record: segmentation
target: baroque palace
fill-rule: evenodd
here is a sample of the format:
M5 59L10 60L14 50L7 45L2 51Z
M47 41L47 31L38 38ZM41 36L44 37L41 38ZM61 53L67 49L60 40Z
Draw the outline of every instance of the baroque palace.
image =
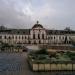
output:
M37 23L30 29L9 29L2 26L0 28L0 41L4 43L15 44L22 44L20 45L31 44L29 45L34 44L40 44L38 45L43 44L47 44L45 45L49 44L47 45L56 44L71 44L71 39L69 38L75 36L75 31L67 29L63 30L48 30L44 28L41 24L39 24L38 20Z

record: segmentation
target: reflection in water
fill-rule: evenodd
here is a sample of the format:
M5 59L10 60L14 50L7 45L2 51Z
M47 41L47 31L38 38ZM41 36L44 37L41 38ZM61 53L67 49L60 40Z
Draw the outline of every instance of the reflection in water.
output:
M35 72L31 71L28 65L26 58L27 54L25 53L0 53L0 75L75 75L75 72L68 72L70 71L66 72Z

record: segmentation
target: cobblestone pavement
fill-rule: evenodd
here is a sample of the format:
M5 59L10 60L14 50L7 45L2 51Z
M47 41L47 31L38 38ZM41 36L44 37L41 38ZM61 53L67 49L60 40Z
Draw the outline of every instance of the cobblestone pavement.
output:
M27 54L25 53L0 53L0 75L75 75L75 72L35 72L31 71L26 60Z

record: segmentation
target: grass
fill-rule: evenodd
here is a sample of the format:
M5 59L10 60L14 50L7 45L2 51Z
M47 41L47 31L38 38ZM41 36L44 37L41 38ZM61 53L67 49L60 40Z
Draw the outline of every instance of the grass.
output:
M48 53L46 49L41 49L43 50L39 50L34 52L32 52L28 55L31 56L30 59L33 59L33 62L40 63L45 63L58 62L66 62L75 60L75 53L71 52L53 52L55 53L52 52Z

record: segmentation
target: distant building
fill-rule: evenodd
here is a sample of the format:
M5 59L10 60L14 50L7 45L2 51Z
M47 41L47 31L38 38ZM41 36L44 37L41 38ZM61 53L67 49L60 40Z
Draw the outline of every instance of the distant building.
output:
M75 36L75 31L69 30L70 29L66 30L68 29L62 30L49 30L45 29L42 25L38 23L38 20L37 23L30 29L9 29L2 27L0 29L0 41L5 43L16 44L24 44L22 45L27 44L49 44L47 45L56 44L71 44L71 42L70 37Z

